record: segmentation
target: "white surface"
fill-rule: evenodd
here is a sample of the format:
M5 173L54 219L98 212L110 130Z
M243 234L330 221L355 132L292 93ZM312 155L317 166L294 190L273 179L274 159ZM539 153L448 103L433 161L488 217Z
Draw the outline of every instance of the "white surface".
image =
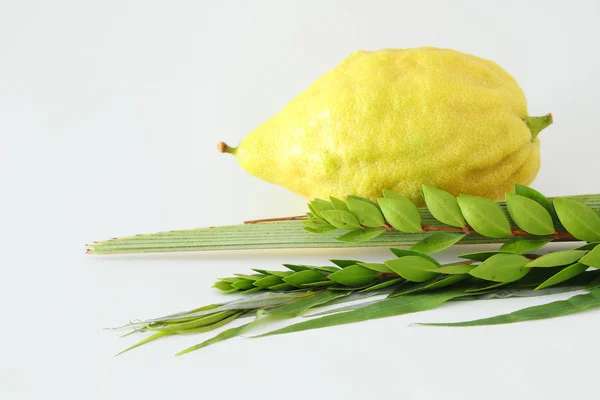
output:
M282 251L119 257L85 257L84 243L117 235L234 223L246 219L304 213L304 199L245 174L231 157L218 154L214 146L222 139L234 144L353 50L428 45L449 47L495 60L516 77L527 94L531 114L553 112L556 124L542 133L543 167L534 186L550 195L599 192L599 69L600 7L597 1L550 2L382 1L221 2L181 1L1 1L0 6L0 153L2 236L0 295L3 325L0 343L0 399L237 398L329 398L476 399L593 397L597 390L598 312L533 323L457 330L407 327L413 321L459 320L495 314L546 301L540 298L450 305L430 312L259 340L233 340L178 359L171 354L201 340L201 336L166 339L114 359L113 354L132 343L100 328L198 306L223 298L209 287L215 278L256 267L275 268L282 262L318 263L334 256L382 260L387 250Z

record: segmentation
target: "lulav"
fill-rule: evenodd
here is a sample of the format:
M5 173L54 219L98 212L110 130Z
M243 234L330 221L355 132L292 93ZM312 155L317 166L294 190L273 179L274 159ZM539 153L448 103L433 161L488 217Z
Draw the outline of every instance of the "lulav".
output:
M489 319L444 325L461 326L504 323L558 316L600 305L600 271L590 268L600 268L600 217L593 209L575 200L559 198L552 201L530 188L517 186L515 195L508 195L506 205L512 224L500 206L488 200L471 196L454 197L436 188L425 187L423 193L432 215L441 222L433 231L410 249L391 249L396 258L379 263L367 263L355 260L332 260L332 266L315 266L284 264L288 271L254 270L254 274L241 274L218 280L214 287L227 293L263 293L220 305L211 305L187 312L128 325L134 331L153 331L153 335L125 351L159 338L171 335L204 332L220 327L242 316L256 313L257 319L294 317L312 308L385 293L386 298L341 309L336 312L270 332L265 335L292 332L426 310L440 305L450 300L547 294L558 291L589 290L587 295L574 296L571 301L556 302ZM361 239L378 230L404 229L409 230L428 229L421 222L421 212L394 193L386 191L378 203L350 196L346 203L339 199L317 200L310 204L309 220L330 230L350 229L341 235L342 240L350 234ZM509 238L498 250L464 254L460 256L465 261L441 265L431 256L463 240L475 232L480 235ZM552 241L565 239L590 241L584 245L573 249L553 252L541 256L529 254ZM254 326L253 322L231 329L178 354L183 354L239 335Z

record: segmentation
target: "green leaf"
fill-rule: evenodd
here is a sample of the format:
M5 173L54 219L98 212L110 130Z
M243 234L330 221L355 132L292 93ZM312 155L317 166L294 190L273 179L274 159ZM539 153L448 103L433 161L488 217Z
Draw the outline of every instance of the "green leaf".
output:
M259 279L254 282L255 286L266 288L283 283L283 279L281 277L274 275L270 275L263 278Z
M305 227L304 230L310 233L315 234L322 235L330 233L337 230L338 229L332 226L327 226L329 227L325 227L317 229L316 229Z
M486 294L491 290L499 288L510 284L510 282L499 282L501 283L496 283L491 285L481 286L476 286L465 290L465 293L472 295L481 296L482 294ZM480 282L484 282L486 281L482 281Z
M264 276L261 274L252 274L252 275L236 273L237 274L233 274L238 278L240 278L255 281L262 278Z
M312 288L316 287L318 288L325 287L333 285L335 285L335 282L327 280L323 280L321 281L320 281L304 284L301 285L302 288Z
M524 276L529 272L529 268L525 268L529 261L529 259L521 255L505 253L506 254L497 254L491 257L469 272L473 276L478 278L496 282L504 283L516 281Z
M232 289L233 288L230 282L222 281L217 281L213 286L213 288L224 291L228 291Z
M293 274L284 278L284 282L296 287L301 287L301 285L308 283L315 282L323 280L324 275L318 271L310 270L303 270L305 271L300 271Z
M511 231L510 224L506 216L498 204L488 199L480 197L467 195L460 195L457 199L460 208L468 224L479 234L492 238L503 238L511 235Z
M418 208L409 199L404 197L405 198L379 198L378 200L386 220L392 226L399 231L409 233L417 233L423 231L421 224L421 217Z
M413 282L424 282L437 276L436 273L428 271L437 267L439 265L426 258L418 256L405 256L397 259L385 261L385 264L396 273L407 280Z
M346 211L340 210L329 210L327 211L322 211L321 214L325 220L335 227L339 229L346 230L351 230L355 229L360 228L360 224L356 217L350 213Z
M268 274L278 276L283 278L293 274L295 272L288 271L273 271L269 270L271 271L266 271ZM298 271L294 271L296 272Z
M361 261L355 260L345 260L333 259L328 261L336 265L341 268L345 268L351 265L361 264Z
M434 254L442 251L452 246L457 243L467 235L458 233L444 232L435 232L411 247L411 250L417 251L428 254Z
M231 284L233 288L240 290L242 290L251 289L255 287L254 285L254 281L252 280L244 279L241 279L237 280Z
M435 290L454 285L471 278L471 276L467 274L463 274L459 275L440 275L428 281L414 284L410 286L402 286L397 289L391 294L389 296L390 298L404 295L417 293L419 292Z
M281 264L285 267L295 272L298 272L308 270L314 270L314 268L313 266L303 265L285 264ZM291 274L289 274L285 276L289 276Z
M538 191L530 187L516 183L515 188L515 194L528 198L536 202L546 209L551 216L556 217L556 213L554 207L548 198Z
M290 325L258 336L259 337L296 332L351 323L380 318L417 312L435 308L454 298L464 296L464 291L449 291L451 292L420 294L422 295L410 295L393 298L387 298L368 306L345 312L329 315Z
M386 232L386 228L367 228L361 229L359 228L346 233L336 238L337 241L346 242L362 242L370 240L377 237Z
M541 205L535 201L523 196L510 193L506 193L506 202L508 211L516 225L525 231L533 235L549 235L554 233L554 226L551 214Z
M329 275L328 278L333 281L339 284L350 287L360 287L368 284L377 279L378 273L371 269L358 265L352 265Z
M330 201L334 209L337 210L349 211L349 210L345 202L344 201L332 196L330 196Z
M301 298L292 302L266 311L268 315L274 318L292 318L300 315L313 307L325 304L335 299L347 296L350 292L334 292L327 290L320 293L312 294L303 298Z
M475 261L484 261L493 256L499 254L506 253L502 251L482 251L480 252L467 253L457 256L460 258L462 258Z
M293 288L295 287L287 283L283 283L269 287L269 290L279 291L288 290Z
M577 261L585 255L588 251L580 250L567 250L563 251L558 251L546 254L529 262L528 267L552 267L566 265L570 264Z
M384 273L391 273L393 272L389 267L384 264L376 263L367 263L359 262L357 264L369 269L379 272Z
M392 279L369 287L365 289L361 290L361 292L368 292L370 291L382 289L387 287L406 282L407 281L403 278L399 277L399 278Z
M426 205L434 218L443 223L448 225L463 228L466 223L459 206L456 198L447 192L429 185L423 185L422 190Z
M425 258L437 265L439 265L439 263L436 259L425 253L424 253L410 249L390 248L390 251L399 258L407 256L416 256Z
M316 230L319 230L323 228L331 228L331 225L327 222L320 219L314 218L313 218L305 220L301 221L301 222L304 227Z
M371 200L360 196L353 195L349 195L348 194L347 199L352 199L362 201L371 204L379 209L379 205L375 202Z
M429 272L434 272L439 274L458 275L467 274L477 266L474 265L458 263L456 264L443 265L438 268L430 269Z
M546 304L526 308L507 314L499 315L494 317L462 322L446 323L419 323L422 325L456 327L495 325L551 318L571 314L600 306L600 288L593 290L589 293L574 296L566 300L557 301Z
M379 210L376 206L367 202L351 198L349 198L346 204L350 212L357 218L361 225L368 227L382 227L385 223L383 216Z
M578 239L589 242L600 241L600 216L593 211L590 207L578 201L566 198L555 198L553 201L556 211L561 222L568 232Z
M518 236L505 243L500 247L499 251L513 253L518 254L522 254L529 253L538 249L551 242L553 238L541 239L533 239L527 238L520 236Z
M339 271L342 268L331 266L320 266L318 267L314 267L316 270L321 271L328 273L331 273Z
M552 276L535 288L535 290L545 289L546 288L561 283L581 274L587 270L588 266L580 263L576 263L562 269L561 271Z
M255 318L252 322L233 328L224 331L213 337L201 343L188 348L176 354L176 356L180 356L222 341L236 337L244 333L258 322L263 312L262 310L258 310Z
M399 199L401 200L405 198L405 197L397 193L384 188L382 191L383 195L383 197L393 199Z
M596 246L584 256L581 258L579 262L588 266L590 266L596 268L600 268L600 246Z
M574 249L576 250L591 250L593 249L600 244L600 242L590 242L592 243L588 243L577 248Z

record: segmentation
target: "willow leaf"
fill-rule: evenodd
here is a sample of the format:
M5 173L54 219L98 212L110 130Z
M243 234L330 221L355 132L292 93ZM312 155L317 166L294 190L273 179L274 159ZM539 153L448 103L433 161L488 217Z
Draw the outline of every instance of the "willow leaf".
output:
M527 321L551 318L567 315L583 311L591 308L600 307L600 287L586 294L576 295L566 300L562 300L536 306L525 308L514 312L493 317L463 322L445 323L419 323L420 325L458 327L493 325L504 324Z
M252 321L246 324L233 328L228 329L209 339L196 345L190 347L175 354L176 356L180 356L216 343L236 337L244 333L261 320L260 316L261 317L264 311L260 310L256 312L256 318Z
M286 327L265 333L255 337L261 337L280 334L296 332L351 323L374 319L423 311L435 308L452 299L465 295L464 291L458 290L441 293L435 293L416 295L410 295L384 299L368 306L353 310L337 314L329 315L290 325Z
M272 309L268 310L267 313L270 317L277 318L292 318L297 316L316 306L326 304L335 299L348 296L349 292L334 292L327 290L320 293L316 293L312 295Z

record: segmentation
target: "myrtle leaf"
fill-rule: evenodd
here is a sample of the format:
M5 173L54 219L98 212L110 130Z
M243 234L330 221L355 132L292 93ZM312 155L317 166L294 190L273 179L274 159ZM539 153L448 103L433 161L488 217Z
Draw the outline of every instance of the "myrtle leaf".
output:
M327 278L339 284L350 287L361 287L370 283L377 279L378 273L373 270L360 265L351 265L341 270L331 274Z
M377 207L367 202L350 198L349 197L346 204L350 212L357 218L361 225L368 227L382 227L385 223L383 216Z
M386 220L393 227L401 232L412 233L417 233L423 231L421 224L421 216L417 207L407 198L403 197L401 198L379 198L378 200Z
M544 207L535 201L523 196L510 193L506 193L506 200L507 208L514 222L523 230L533 235L549 235L554 233L554 226L551 215Z
M312 218L310 219L304 220L302 221L302 225L307 228L310 228L315 230L319 230L322 228L328 228L332 226L327 222L323 220L316 218Z
M347 206L345 202L344 201L332 196L330 196L330 201L332 205L335 210L340 210L349 211Z
M401 257L410 256L416 256L425 258L437 265L439 265L438 261L436 259L425 253L424 253L410 249L390 248L390 251L399 258Z
M326 210L321 212L322 217L333 226L339 229L346 230L351 230L355 229L360 228L360 224L356 217L349 212L341 210Z
M546 209L551 216L556 217L556 212L550 200L543 195L543 194L532 188L521 184L515 184L515 194L528 198L536 202Z
M524 276L529 272L529 268L525 267L529 263L529 259L521 255L505 253L507 254L497 254L491 257L469 272L473 276L478 278L496 282L505 283L516 281Z
M309 203L309 207L310 211L318 217L321 218L325 218L321 215L322 211L332 210L334 209L332 204L324 200L316 198L317 199L315 199Z
M590 266L596 268L600 268L600 246L596 246L583 257L581 258L579 262L588 266Z
M476 267L476 265L465 264L461 263L455 264L443 265L438 268L431 269L428 271L441 274L454 275L468 274L470 271Z
M338 229L332 226L326 226L328 227L324 227L317 229L316 229L305 227L304 230L311 233L316 234L327 234L337 230Z
M457 199L460 208L468 224L479 234L492 238L503 238L511 235L511 231L510 224L506 216L498 204L488 199L480 197L467 195L460 195Z
M361 201L366 202L378 208L379 210L379 205L375 202L369 199L359 196L354 195L350 195L346 197L348 198L346 199L352 199Z
M592 243L588 243L577 248L574 250L591 250L593 249L600 244L600 242L590 242Z
M457 256L460 258L462 258L475 261L484 261L493 256L498 254L505 253L502 251L482 251L480 252L467 253Z
M345 268L349 266L354 265L361 263L361 261L355 260L347 260L335 259L331 259L333 260L328 260L332 263L341 268Z
M378 272L385 273L391 273L393 272L389 267L384 264L376 263L363 263L361 262L357 264L360 265L364 267Z
M518 254L522 254L529 253L538 249L551 242L553 238L541 239L533 239L527 238L520 236L518 236L503 244L499 249L499 251Z
M338 298L347 296L350 293L338 292L334 292L327 290L322 292L309 295L281 306L270 309L265 312L270 316L276 318L292 318L302 314L311 308L327 303Z
M236 289L241 290L251 289L255 287L254 285L254 281L253 280L243 279L239 279L237 280L231 284L232 287Z
M386 228L367 228L363 229L359 228L346 233L336 238L337 241L346 242L362 242L370 240L377 237L386 232Z
M361 290L361 292L367 292L381 289L401 283L406 282L405 278L400 277L398 278L392 279L369 287L365 289Z
M231 283L230 282L222 281L217 281L212 287L222 291L228 291L232 289L233 287Z
M437 276L438 274L428 271L435 268L439 265L426 258L418 256L406 256L397 259L385 261L385 264L397 274L402 277L411 282L424 282Z
M384 198L399 199L401 200L405 197L395 192L385 189L382 190L383 196Z
M592 209L586 205L578 201L566 198L555 198L553 202L558 216L565 229L577 239L591 242L600 241L600 216Z
M305 271L300 271L288 276L283 278L284 282L296 287L301 287L303 284L320 281L323 279L324 275L318 271L312 270L303 270Z
M554 267L558 266L567 265L577 261L585 255L588 252L584 250L567 250L563 251L559 251L546 254L528 263L527 267Z
M588 266L580 263L576 263L562 269L561 271L555 274L539 285L534 290L538 290L546 288L563 282L568 280L584 272L588 269Z
M458 242L466 236L464 234L447 232L435 232L411 247L411 250L417 251L428 254L432 254L440 252L452 246Z
M422 190L426 205L434 218L443 223L451 226L460 227L464 227L466 223L457 201L456 198L447 192L429 185L423 185Z
M268 288L279 284L284 283L282 278L278 276L274 275L270 275L263 278L259 279L254 282L254 285L259 287Z

